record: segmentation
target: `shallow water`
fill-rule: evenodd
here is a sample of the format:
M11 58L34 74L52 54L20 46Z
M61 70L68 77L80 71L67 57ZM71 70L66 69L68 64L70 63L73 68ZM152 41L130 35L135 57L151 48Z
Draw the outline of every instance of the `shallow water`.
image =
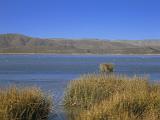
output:
M63 92L66 86L69 81L78 77L82 74L84 74L98 72L99 70L98 68L100 63L113 63L116 65L115 68L115 72L118 74L126 74L130 76L135 75L133 74L140 75L140 76L147 75L150 79L151 80L160 80L160 56L151 55L147 56L143 55L47 55L37 54L35 55L0 55L0 87L2 87L12 85L17 85L22 87L25 86L37 86L48 92L49 92L54 95L54 99L56 100L55 104L56 104L58 108L61 100L62 100L63 96ZM58 120L65 119L64 114L59 111L57 111L58 116L57 117Z

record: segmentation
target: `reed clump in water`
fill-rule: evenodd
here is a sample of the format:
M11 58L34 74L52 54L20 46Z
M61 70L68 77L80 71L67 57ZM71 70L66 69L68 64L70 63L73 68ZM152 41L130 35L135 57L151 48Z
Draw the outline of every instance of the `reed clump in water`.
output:
M0 120L47 120L49 116L49 114L52 110L52 98L44 93L39 89L34 87L30 88L25 88L9 87L11 88L1 89L0 90Z
M79 114L76 114L75 118L73 119L80 120L159 120L160 118L160 86L159 84L155 85L148 82L147 78L141 77L130 77L119 75L110 74L106 75L107 74L102 74L98 75L94 74L95 75L87 75L80 77L80 79L72 81L71 82L68 87L65 95L64 102L66 109L71 109L76 110L72 108L74 108L79 109ZM73 115L74 117L74 113L73 111Z
M113 72L114 68L114 65L110 63L103 63L99 65L99 68L100 72L105 73L110 72L108 73Z

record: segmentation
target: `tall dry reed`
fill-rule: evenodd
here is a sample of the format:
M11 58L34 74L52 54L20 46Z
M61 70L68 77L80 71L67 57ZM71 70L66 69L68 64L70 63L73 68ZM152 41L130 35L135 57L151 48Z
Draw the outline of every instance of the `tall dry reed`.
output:
M50 96L44 93L39 89L34 87L30 88L25 88L9 87L11 88L1 89L0 90L0 120L47 120L50 112L51 112L52 108L52 100Z
M64 99L64 103L67 110L73 110L72 112L73 120L159 120L160 118L160 85L158 84L150 84L147 79L148 78L142 77L129 77L121 75L107 74L109 75L103 74L95 74L91 75L87 75L83 76L76 80L70 82L66 91L66 93ZM77 114L75 109L79 109Z

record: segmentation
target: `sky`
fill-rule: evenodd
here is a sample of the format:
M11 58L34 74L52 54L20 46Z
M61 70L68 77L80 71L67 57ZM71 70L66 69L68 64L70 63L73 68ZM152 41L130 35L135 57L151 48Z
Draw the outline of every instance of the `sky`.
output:
M160 38L160 0L0 0L0 33L17 33L27 35L34 37L51 38L88 38L111 39L125 39L129 40L149 39L156 39Z

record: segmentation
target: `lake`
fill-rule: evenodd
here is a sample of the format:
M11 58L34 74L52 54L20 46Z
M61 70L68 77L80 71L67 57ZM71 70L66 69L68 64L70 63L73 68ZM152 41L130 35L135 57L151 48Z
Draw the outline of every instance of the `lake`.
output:
M102 63L114 63L115 65L115 73L120 74L126 74L130 76L137 75L142 76L146 75L148 76L150 80L160 80L160 56L156 55L62 55L40 54L20 55L16 55L12 54L14 55L0 55L0 87L3 87L13 85L22 86L20 87L27 86L37 86L41 88L45 91L49 92L54 95L55 103L58 107L63 97L63 92L68 82L71 80L78 78L80 75L90 73L98 73L99 71L99 64ZM59 115L63 120L63 116Z

